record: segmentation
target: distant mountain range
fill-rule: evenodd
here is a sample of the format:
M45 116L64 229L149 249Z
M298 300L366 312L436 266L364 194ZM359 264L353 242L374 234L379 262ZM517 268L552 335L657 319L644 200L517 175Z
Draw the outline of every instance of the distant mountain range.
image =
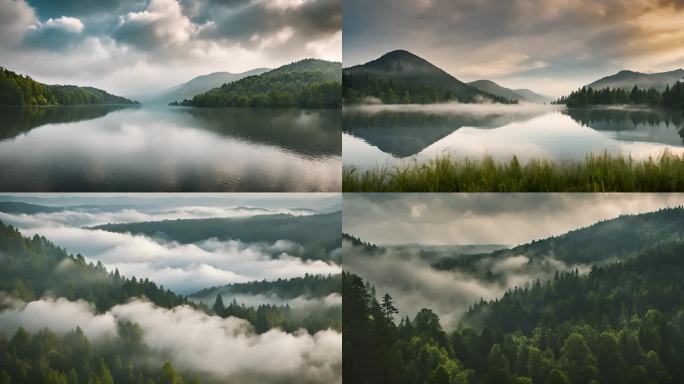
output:
M239 73L223 72L216 72L204 75L198 76L184 83L167 89L156 95L143 97L143 101L151 103L158 103L167 104L176 101L191 99L196 95L203 93L222 86L222 85L236 81L246 77L261 74L270 70L269 68L257 68L249 71Z
M172 105L181 105L197 107L266 107L279 108L283 107L318 108L336 108L340 106L341 100L340 90L341 76L341 63L315 59L305 59L256 75L248 76L197 95L192 98L172 103Z
M406 104L415 103L422 104L453 101L465 103L475 103L489 100L497 102L508 103L515 101L484 91L463 82L424 59L410 52L403 50L395 50L367 63L350 67L343 69L343 94L345 102L350 104L364 102L370 99L375 99L387 104Z
M0 67L0 106L29 106L52 105L117 105L138 104L137 102L118 96L110 94L103 90L92 87L83 87L71 85L49 85L38 82L30 78Z
M505 98L509 100L521 102L548 103L553 102L552 98L534 92L528 89L512 89L504 87L490 80L479 80L468 83L468 84L485 92Z
M641 89L655 88L657 90L662 92L669 85L670 87L678 81L684 81L684 69L678 69L673 71L649 74L626 70L621 71L613 75L605 77L589 84L585 87L590 87L594 89L602 89L607 87L612 88L621 88L627 90L631 90L635 85Z
M684 208L671 208L652 212L634 215L626 215L596 223L587 227L574 230L561 235L535 241L511 248L486 254L472 255L465 257L456 257L438 262L435 266L440 269L464 269L477 268L478 262L484 258L505 258L520 255L524 255L531 259L542 259L549 256L569 264L591 264L623 261L645 251L658 244L684 240Z

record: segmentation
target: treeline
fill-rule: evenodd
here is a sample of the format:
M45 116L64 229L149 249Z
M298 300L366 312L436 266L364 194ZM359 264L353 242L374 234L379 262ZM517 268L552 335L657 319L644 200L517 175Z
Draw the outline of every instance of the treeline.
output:
M183 219L101 225L93 228L113 232L139 234L186 244L193 243L212 238L222 241L237 240L246 243L275 243L282 239L301 245L302 247L295 246L285 250L274 247L270 251L265 246L263 251L268 251L276 258L286 251L290 254L308 260L331 260L339 262L339 254L332 252L340 246L341 211L331 213L297 216L286 214L275 214L230 218L190 219Z
M343 372L345 379L355 383L458 383L539 384L682 383L684 379L684 288L680 274L684 267L684 243L677 242L655 248L628 262L593 268L587 276L579 275L576 271L558 274L553 280L509 291L499 300L477 303L465 316L457 330L449 334L442 329L438 316L428 309L422 309L412 320L407 317L395 320L397 309L388 294L378 303L374 290L359 277L345 273L343 279Z
M86 337L80 328L60 336L47 329L32 334L20 327L9 340L0 332L0 384L23 383L48 384L110 384L119 383L142 384L181 384L185 383L196 384L200 383L199 379L186 377L178 373L170 363L154 363L145 358L146 348L142 342L142 332L138 326L129 322L119 322L118 337L113 340L103 341L94 344Z
M119 271L108 272L101 263L88 263L82 255L72 256L63 249L54 245L44 237L36 235L30 238L23 237L18 230L0 221L0 281L0 292L6 292L25 301L37 300L47 293L72 300L80 299L93 303L99 312L103 312L118 304L122 304L134 297L144 297L158 306L169 308L185 304L191 305L190 301L146 279L127 278L120 275Z
M362 103L370 99L377 99L385 104L424 104L441 103L453 101L464 102L474 102L472 95L462 96L451 90L441 90L429 85L423 85L399 80L385 79L369 74L351 74L343 73L343 97L345 103L354 104ZM487 101L505 104L516 104L517 102L495 95L487 94L488 101L483 96L482 102Z
M138 104L137 102L121 97L110 94L102 90L90 87L81 87L70 85L48 85L37 82L28 76L23 76L16 73L0 67L0 106L33 106L60 105L125 104Z
M304 277L298 277L286 279L280 278L271 281L265 280L231 284L217 287L206 288L195 293L189 296L196 298L204 297L221 292L233 294L256 295L276 295L283 299L292 299L303 296L308 297L315 297L319 298L327 296L333 293L341 293L341 275L317 275L306 273Z
M661 107L671 109L684 110L684 83L677 81L671 88L669 84L663 92L658 92L655 88L645 89L640 89L635 85L629 92L621 88L611 88L607 87L599 90L595 90L590 87L584 87L570 94L559 99L555 104L564 104L570 107L583 107L593 105L646 105L656 107Z
M341 104L341 84L340 80L341 64L313 59L305 59L273 70L260 75L249 76L195 96L191 100L187 99L180 102L174 102L169 105L178 105L198 107L224 107L289 108L293 107L306 108L338 108Z
M333 306L316 308L300 309L293 308L288 305L260 304L256 308L239 303L235 299L226 306L223 301L223 297L219 293L212 308L214 313L224 318L231 316L246 320L254 327L256 332L263 333L275 328L291 333L303 328L312 334L327 329L341 330L341 314L342 310L340 306Z

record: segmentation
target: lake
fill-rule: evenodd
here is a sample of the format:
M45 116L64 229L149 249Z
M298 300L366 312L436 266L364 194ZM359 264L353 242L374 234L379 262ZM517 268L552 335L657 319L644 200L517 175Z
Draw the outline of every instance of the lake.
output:
M0 191L213 191L339 191L341 187L341 112L337 110L203 109L176 107L117 107L86 106L80 107L0 108Z
M622 154L636 158L659 157L666 150L673 154L684 155L684 134L682 114L646 108L602 108L570 109L560 106L530 104L516 105L484 105L446 104L442 105L373 106L345 107L343 121L343 164L365 168L401 166L410 163L428 161L443 154L458 158L481 159L485 154L506 162L515 155L522 163L538 157L559 161L577 161L592 153Z

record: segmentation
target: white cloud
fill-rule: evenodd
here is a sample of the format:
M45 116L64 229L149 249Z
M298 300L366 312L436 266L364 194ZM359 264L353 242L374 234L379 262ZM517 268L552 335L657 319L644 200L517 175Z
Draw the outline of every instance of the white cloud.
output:
M83 31L84 27L83 23L77 18L63 16L55 19L49 18L41 27L47 28L62 29L74 33L80 33Z
M116 306L104 314L95 314L89 304L81 301L71 302L61 298L57 299L46 298L26 303L14 300L10 308L0 312L0 329L12 333L20 325L34 332L46 327L57 333L65 333L79 326L83 329L85 334L96 341L104 337L114 337L116 333L116 322L124 320L135 322L143 331L143 343L147 345L153 355L170 360L178 369L208 374L219 379L243 380L253 382L279 382L285 379L308 383L341 383L341 334L331 330L321 331L311 335L302 330L290 334L276 329L257 335L247 321L233 317L223 318L208 315L186 306L164 309L142 300L134 300L126 304Z

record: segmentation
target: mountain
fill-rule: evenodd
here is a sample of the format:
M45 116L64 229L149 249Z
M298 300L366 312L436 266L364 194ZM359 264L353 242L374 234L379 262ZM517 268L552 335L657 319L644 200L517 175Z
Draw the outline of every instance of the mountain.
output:
M678 81L684 81L684 69L678 69L673 71L649 74L626 70L621 71L613 75L605 77L585 86L590 87L596 90L606 88L621 88L627 90L631 90L636 84L639 89L645 89L654 88L662 93L669 84L670 87Z
M24 76L0 67L0 106L48 105L111 105L138 104L137 102L118 96L112 95L102 90L91 87L82 87L71 85L49 85L38 82L27 76Z
M387 104L431 103L451 101L470 103L486 100L491 100L504 103L512 101L480 90L459 80L426 60L405 50L395 50L367 63L343 69L343 95L346 103L358 103L370 98L375 98Z
M537 93L528 89L515 89L514 92L529 101L538 103L543 104L550 103L554 101L554 99L550 97Z
M118 224L107 224L90 228L121 233L130 233L134 235L143 235L169 241L174 241L184 244L194 243L212 238L222 241L237 240L246 243L275 243L283 240L296 243L303 246L304 250L298 250L296 246L288 250L291 254L307 259L328 260L332 258L331 253L340 247L341 229L341 211L332 213L303 216L294 216L287 214L263 215L235 218L184 219ZM273 257L277 257L284 251L278 247L274 247Z
M0 204L0 212L12 214L25 214L48 213L59 212L65 209L61 207L54 207L38 205L20 202L2 201Z
M222 86L222 85L236 81L249 76L259 75L270 70L269 68L259 68L248 71L239 73L223 72L216 72L196 77L182 84L170 88L155 96L149 97L149 101L152 102L167 104L176 101L188 99L192 99L196 95L203 93Z
M469 82L468 84L485 92L505 98L514 101L525 101L526 99L522 96L511 89L501 86L493 81L487 80L476 80L478 81Z
M222 286L207 288L189 295L189 298L209 304L212 304L219 293L225 299L229 300L232 295L260 295L275 296L283 300L291 300L299 297L314 298L324 298L330 294L341 293L341 275L313 275L307 274L306 276L287 279L268 280L229 284Z
M477 267L478 262L485 258L504 258L521 255L537 260L549 257L571 264L600 264L628 259L659 243L684 240L684 207L663 209L653 212L634 215L627 215L599 222L584 228L573 230L562 235L534 241L515 247L486 254L456 257L435 263L437 269L461 269L470 270Z
M341 63L314 59L306 59L286 65L258 75L249 76L195 96L190 100L172 103L172 105L181 105L197 107L265 107L284 108L289 107L312 108L336 108L340 106L341 100L340 91Z
M123 304L131 298L144 296L157 305L168 308L189 303L187 299L146 280L121 277L118 271L109 272L98 262L97 264L89 263L80 255L73 256L41 236L23 237L20 232L11 226L6 225L0 221L0 292L9 293L25 301L37 299L48 293L54 296L60 296L72 300L82 299L93 303L99 311L105 311L117 304Z
M515 90L501 86L493 81L487 80L476 80L478 81L469 82L468 84L485 92L505 98L512 101L541 103L539 104L549 103L554 100L549 97L536 93L528 89L517 89Z

